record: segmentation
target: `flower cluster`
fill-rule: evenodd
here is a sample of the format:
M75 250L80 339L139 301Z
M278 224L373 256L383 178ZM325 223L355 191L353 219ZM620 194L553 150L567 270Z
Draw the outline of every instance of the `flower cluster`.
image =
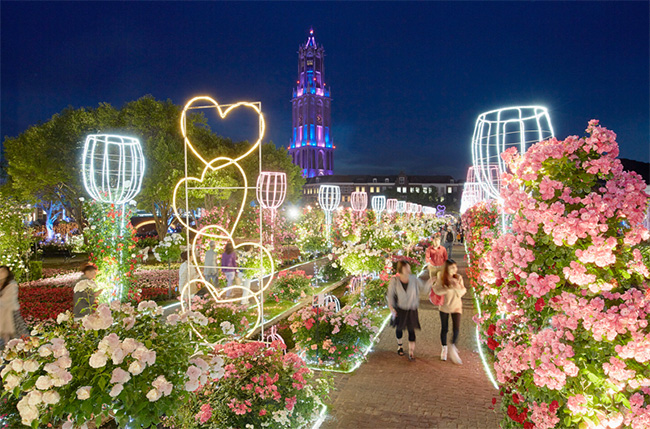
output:
M480 319L489 348L495 351L495 369L503 397L501 404L506 414L501 427L550 428L560 424L564 427L647 427L650 422L650 375L646 366L650 358L650 298L648 294L648 268L639 247L650 235L642 225L648 199L642 179L635 173L625 172L619 160L616 134L591 121L585 138L572 136L563 141L553 139L533 145L523 156L510 149L502 155L512 172L503 176L505 187L503 209L509 220L511 230L498 237L488 226L468 236L468 246L479 248L471 262L476 270L473 277L481 302L496 298L495 305L488 305L490 312Z
M110 304L100 304L94 312L77 321L68 312L59 314L56 326L46 331L35 330L32 337L13 340L6 347L3 356L6 366L2 373L4 388L17 403L16 407L24 425L43 426L47 424L62 424L64 428L80 427L92 419L108 417L109 411L121 426L130 423L147 427L160 421L160 417L177 409L184 398L201 383L206 383L208 366L202 359L191 359L196 347L186 340L191 328L189 321L198 317L192 313L172 314L167 321L161 317L162 309L153 302L141 302L137 308L114 301ZM145 398L151 405L143 409L139 406Z
M18 281L27 279L28 262L32 252L32 244L34 240L30 228L25 224L25 220L31 211L29 206L19 203L11 198L3 198L0 201L0 265L5 265L9 267Z
M295 301L306 296L311 282L311 276L307 276L303 270L295 270L290 272L285 270L279 272L271 287L269 294L269 298L278 302L285 300L288 301Z
M376 325L377 316L374 310L368 308L352 307L345 307L338 312L328 307L307 307L289 316L289 320L296 347L305 357L308 361L321 366L329 367L333 366L344 369L352 366L362 357L364 350L370 346L378 329Z
M165 236L163 240L159 242L157 246L152 249L155 259L159 262L167 263L178 262L180 259L181 254L185 247L185 238L182 234L174 233L173 234Z
M210 355L210 363L218 365L219 371L211 375L206 384L197 392L189 407L184 409L173 418L176 427L192 428L203 427L240 427L297 428L308 427L318 414L326 397L330 382L326 377L315 378L314 374L296 354L283 352L283 345L275 342L269 347L266 343L254 342L230 342L222 345L217 345Z
M233 303L217 303L211 298L198 296L196 295L192 298L191 311L202 314L206 318L208 323L204 326L195 326L198 332L202 335L204 339L210 343L214 343L228 337L243 337L250 328L250 323L248 319L247 305L237 305Z

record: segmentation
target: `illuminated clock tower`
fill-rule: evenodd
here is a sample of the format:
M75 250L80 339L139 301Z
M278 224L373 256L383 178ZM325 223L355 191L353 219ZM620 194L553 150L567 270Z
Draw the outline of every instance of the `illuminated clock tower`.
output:
M290 142L289 152L293 163L301 168L303 177L313 177L333 174L333 142L331 136L330 91L324 82L324 47L316 45L313 28L311 29L306 43L299 47L298 75L297 86L293 91L292 106L292 136Z

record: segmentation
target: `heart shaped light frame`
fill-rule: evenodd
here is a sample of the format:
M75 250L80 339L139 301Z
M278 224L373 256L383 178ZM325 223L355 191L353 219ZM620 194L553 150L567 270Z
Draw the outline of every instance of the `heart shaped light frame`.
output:
M185 176L176 185L173 192L172 206L176 219L185 227L189 253L188 262L192 264L199 274L199 278L189 280L186 284L181 286L181 307L183 311L191 308L191 300L190 287L195 284L203 284L217 303L225 303L238 301L242 298L226 298L225 294L229 291L238 289L244 291L248 290L241 286L235 285L219 290L206 280L200 263L198 259L197 242L200 237L229 241L235 249L247 246L258 248L260 252L260 268L255 268L258 272L258 290L250 295L254 300L258 311L256 323L250 328L245 337L250 337L259 326L263 336L264 329L263 312L264 293L273 280L274 274L273 267L265 282L263 276L263 261L266 256L271 262L271 266L274 267L272 255L262 244L262 215L259 220L260 237L259 242L244 242L236 245L233 237L243 212L248 191L257 189L248 185L248 180L242 167L238 162L257 151L260 161L259 166L261 174L261 143L265 130L265 124L260 102L240 102L228 105L221 105L211 97L205 96L200 96L192 99L186 104L181 114L180 125L184 141L185 159ZM228 114L239 107L252 109L258 115L258 138L250 148L243 154L235 158L220 156L208 161L199 153L190 140L187 133L187 115L189 110L198 109L216 109L221 119L225 119ZM237 189L243 189L244 193L237 215L229 231L218 225L207 225L198 230L191 226L189 218L189 189L202 189L201 185L208 171L217 171L231 166L235 167L243 179L244 186ZM200 177L188 176L188 157L190 152L205 166ZM185 192L185 216L181 215L178 210L177 197L179 189L184 186ZM212 190L229 189L225 187L208 187ZM190 246L190 232L195 234ZM203 339L202 335L194 328L194 332ZM190 187L191 182L196 182L195 186ZM219 266L214 268L227 268Z

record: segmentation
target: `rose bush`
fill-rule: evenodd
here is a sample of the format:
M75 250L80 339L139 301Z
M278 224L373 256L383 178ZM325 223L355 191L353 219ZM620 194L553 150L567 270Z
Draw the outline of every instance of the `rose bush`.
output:
M285 300L288 301L295 301L306 296L309 292L309 288L311 283L311 276L307 276L304 270L300 270L288 271L284 270L279 272L270 289L269 298L278 302Z
M170 427L195 428L223 428L227 427L248 428L298 428L309 427L319 414L331 384L327 377L317 377L295 353L283 353L283 344L274 343L270 346L260 342L230 342L222 345L217 345L210 355L210 361L217 363L219 370L213 373L209 380L194 396L193 400L170 420Z
M638 246L650 236L642 224L648 199L643 181L636 173L622 171L615 134L591 120L584 139L573 135L562 141L553 139L533 145L523 156L509 150L502 154L512 173L504 175L504 212L511 216L511 231L489 240L491 248L486 254L490 267L479 268L481 287L497 289L496 323L487 324L485 335L496 356L495 369L501 388L504 417L501 427L549 428L558 426L587 428L606 427L650 428L650 302L647 283L650 273Z
M159 422L163 414L174 413L189 394L207 381L207 363L199 358L192 358L196 346L188 341L191 320L198 324L207 324L207 319L198 313L174 314L161 319L162 309L152 302L141 302L137 309L114 300L110 305L102 304L92 313L75 322L70 312L59 314L56 327L45 331L34 332L34 337L10 340L3 354L5 366L1 373L4 389L12 400L17 400L17 411L23 424L34 428L62 424L65 429L82 426L91 420L99 421L106 417L114 417L120 426L131 425L148 427Z
M238 305L231 303L218 303L209 297L203 297L195 295L192 299L192 303L191 307L192 311L200 313L204 315L208 322L206 325L199 325L195 326L198 332L202 335L204 339L210 343L215 343L226 338L234 337L236 338L244 336L250 327L249 317L247 313L248 308L244 305Z
M346 369L362 358L364 350L370 346L373 339L378 330L377 326L373 326L373 319L378 321L378 314L368 307L345 307L338 312L329 307L313 307L309 306L302 309L290 316L289 320L297 350L304 355L307 361L325 367L334 367L340 369Z

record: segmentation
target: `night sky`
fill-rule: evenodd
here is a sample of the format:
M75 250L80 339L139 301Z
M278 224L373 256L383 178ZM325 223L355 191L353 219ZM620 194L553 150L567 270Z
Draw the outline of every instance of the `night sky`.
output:
M291 129L291 95L297 79L297 46L306 40L310 26L314 27L316 39L326 49L325 80L332 92L332 118L336 173L373 173L449 174L463 179L470 159L470 141L478 113L515 104L540 104L548 107L557 136L582 135L589 119L594 118L617 133L622 157L649 161L649 2L507 2L355 3L55 2L1 2L1 136L13 136L69 106L96 106L103 101L118 106L147 94L182 105L194 95L207 94L224 103L246 99L261 101L268 125L267 139L287 147ZM210 122L217 133L221 128Z

